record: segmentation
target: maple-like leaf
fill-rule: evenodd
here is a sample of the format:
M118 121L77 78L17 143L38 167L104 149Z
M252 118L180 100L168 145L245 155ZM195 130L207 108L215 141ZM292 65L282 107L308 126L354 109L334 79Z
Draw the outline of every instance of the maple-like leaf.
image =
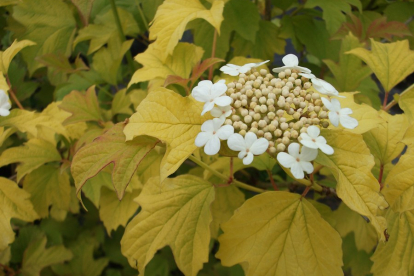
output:
M157 251L167 245L171 247L178 267L186 276L195 276L208 260L208 251L210 239L210 232L209 225L212 219L210 206L214 199L214 185L196 176L183 175L175 178L169 178L160 183L159 178L153 178L151 182L145 185L137 201L143 210L127 225L121 244L122 253L127 257L131 266L138 266L139 274L144 276L145 267L153 257Z
M392 36L404 37L405 36L410 36L412 35L407 25L401 22L395 21L387 22L387 18L384 16L373 20L366 31L366 38L385 38L392 41Z
M373 158L361 135L350 133L346 131L335 130L324 130L320 133L327 141L329 145L333 147L334 151L334 155L327 155L320 151L317 157L314 161L328 168L332 173L337 181L337 194L349 208L368 218L371 224L376 229L379 240L384 242L386 239L384 232L386 229L386 222L384 218L380 216L380 211L388 207L388 204L379 192L380 186L377 180L373 175L371 171L375 163Z
M222 225L224 234L219 237L220 248L216 255L221 260L223 265L230 266L237 264L243 264L246 276L267 275L342 275L342 262L341 239L338 233L323 219L313 205L299 195L285 192L267 192L249 199L237 210L231 219Z
M161 181L176 171L181 164L190 156L197 147L194 143L195 138L201 129L201 124L209 118L209 115L201 116L202 107L202 103L196 101L191 97L183 97L170 90L160 87L151 92L141 103L138 107L136 113L132 115L124 130L127 140L131 140L135 137L142 135L146 135L158 138L167 144L167 150L161 164L160 175L161 173Z
M147 137L140 137L131 141L125 141L125 136L122 131L125 125L124 123L119 123L97 138L91 143L81 148L75 155L73 159L71 170L78 194L87 180L93 177L110 164L114 164L112 175L113 185L118 195L119 200L123 197L124 191L129 183L138 166L143 159L155 146L159 141L155 139Z

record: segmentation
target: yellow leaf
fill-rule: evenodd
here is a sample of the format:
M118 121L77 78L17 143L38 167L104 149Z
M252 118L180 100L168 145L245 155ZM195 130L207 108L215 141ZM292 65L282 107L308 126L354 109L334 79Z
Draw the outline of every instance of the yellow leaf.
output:
M414 148L409 148L407 152L401 157L396 165L389 173L385 181L385 184L382 192L392 208L394 212L403 212L411 210L414 210Z
M378 113L378 111L366 104L357 104L354 100L354 95L359 92L353 92L349 93L338 93L347 98L337 98L341 104L341 108L349 108L354 112L350 116L358 120L358 126L354 129L346 129L348 131L354 133L360 134L364 133L377 126L382 122L382 120ZM344 129L340 124L337 128L330 124L329 129Z
M10 224L10 219L15 218L20 219L26 221L32 221L39 218L39 217L34 210L33 206L29 199L31 195L18 187L17 183L5 178L0 177L0 231L1 235L0 244L0 252L6 249L8 245L14 241L14 233Z
M177 47L174 50L173 54L169 56L164 60L161 59L162 54L166 50L157 48L154 44L151 44L145 52L137 55L134 60L143 65L143 68L138 69L131 78L129 85L140 82L152 80L156 78L161 78L163 82L168 75L176 75L185 78L189 78L192 69L195 64L200 61L203 55L204 51L202 48L188 43L178 43Z
M414 51L410 51L408 40L397 41L392 43L385 43L377 42L373 39L371 39L371 44L372 52L363 48L357 48L347 52L347 54L354 54L364 61L373 71L381 83L385 91L388 92L396 85L403 80L414 71Z
M245 196L235 185L231 185L226 187L220 187L216 189L215 199L211 206L211 210L213 218L213 220L210 225L212 239L213 238L217 239L219 232L220 226L231 218L235 210L241 206L245 200Z
M160 57L162 61L166 60L168 55L172 55L175 47L182 36L188 23L193 20L199 18L203 19L210 23L217 31L220 35L220 26L223 19L222 12L223 14L224 2L222 1L215 1L212 5L210 10L206 9L198 0L166 0L158 9L150 28L150 40L157 40L153 43L156 48L160 50Z
M128 221L134 214L138 208L138 204L132 200L140 195L140 190L134 190L131 192L126 192L121 200L119 200L115 192L111 189L103 187L101 191L100 200L99 216L105 227L109 235L111 234L111 230L116 230L121 224L124 228Z
M372 252L372 251L377 244L377 235L375 230L362 216L348 208L346 204L342 203L336 211L334 211L334 215L336 219L334 227L344 239L349 233L354 232L355 238L355 243L358 250L363 250L368 253Z
M46 236L41 237L43 238L31 242L25 251L23 258L21 271L22 275L33 276L38 276L43 268L70 260L73 256L72 252L64 247L64 245L57 245L46 248L45 249L47 240Z
M71 186L70 185L69 175L65 172L61 173L59 167L51 165L43 165L26 176L24 180L23 189L31 194L31 200L34 205L34 208L41 218L49 217L49 207L52 206L67 211L69 210Z
M0 90L2 90L6 92L6 94L9 89L9 87L5 78L2 72L0 70Z
M402 142L408 146L412 146L414 143L414 124L411 124L411 125L406 131L404 135L404 137L402 141L400 142Z
M364 139L371 152L374 156L380 160L381 164L385 165L385 164L389 163L399 155L402 151L404 147L404 144L400 143L403 138L404 134L404 130L408 129L408 121L406 115L391 115L386 112L381 110L379 114L383 120L378 126L363 134Z
M409 119L410 123L414 123L414 84L413 84L404 91L401 95L398 101L398 103L401 109L402 109Z
M22 179L22 177L36 169L42 165L48 162L59 161L62 159L59 153L53 144L44 140L33 138L28 141L24 146L10 148L6 150L1 154L0 159L0 167L13 163L22 163L17 166L17 183Z
M202 103L196 101L191 97L183 97L165 88L158 88L153 91L143 100L138 108L136 113L132 115L124 129L127 140L132 140L135 136L146 135L158 138L167 144L167 151L161 163L160 173L162 182L168 176L175 172L178 168L192 153L197 148L194 143L196 136L201 130L201 124L208 119L208 115L201 116L202 107Z
M29 40L25 40L19 41L19 42L16 40L3 52L0 51L0 72L1 70L4 74L8 74L8 69L11 61L18 52L24 48L28 46L36 45L37 44Z
M389 224L389 230L390 237L388 242L379 244L372 258L374 263L371 272L376 276L398 276L413 275L414 267L414 263L413 259L414 253L414 210L408 211L401 214L395 213L389 210L386 217Z
M15 131L13 128L9 128L5 130L4 127L0 127L0 148L3 144L7 139L7 138L11 136Z
M344 275L341 268L342 262L341 239L339 235L320 215L313 205L299 195L283 192L268 192L249 199L238 209L230 220L222 225L224 234L219 237L220 248L216 256L221 259L223 265L230 266L243 262L246 276L271 275L282 275L286 276L295 275L314 275L323 276Z
M337 194L349 208L368 218L371 224L376 229L379 240L385 241L384 231L386 230L386 222L384 218L378 215L379 211L389 206L384 198L379 194L380 186L377 180L373 175L371 171L375 163L373 158L361 135L355 134L345 131L322 130L321 135L326 138L328 144L334 148L334 155L327 155L320 151L317 157L314 161L330 169L332 173L337 181Z
M0 252L0 263L6 265L8 265L11 258L11 248L9 245L7 248L1 251ZM2 275L1 273L0 275Z
M186 175L167 179L161 184L158 178L153 178L143 189L137 201L142 208L141 212L128 224L121 242L121 251L128 259L131 266L138 266L139 273L143 276L145 267L153 257L157 250L169 245L173 252L178 268L187 276L195 276L208 260L210 237L209 225L212 219L209 207L214 199L214 187L209 182L194 176Z

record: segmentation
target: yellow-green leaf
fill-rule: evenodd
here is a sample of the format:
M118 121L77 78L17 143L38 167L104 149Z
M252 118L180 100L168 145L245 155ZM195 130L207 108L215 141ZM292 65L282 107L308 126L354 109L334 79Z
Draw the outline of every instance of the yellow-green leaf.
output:
M71 1L76 7L78 11L80 17L82 21L85 26L88 26L89 19L93 4L95 0L71 0Z
M379 192L380 186L377 180L373 175L371 171L375 164L374 159L364 141L361 135L355 134L345 131L322 130L321 135L326 138L328 144L332 146L334 150L334 155L327 155L320 151L315 161L316 162L328 168L332 173L337 181L337 194L349 208L368 218L370 222L377 232L378 237L380 241L385 241L384 231L386 230L386 222L384 218L378 215L380 211L388 207L388 204Z
M213 218L210 226L212 238L218 239L219 232L220 226L231 218L235 210L241 206L245 200L245 196L234 184L229 186L216 188L215 199L211 206L211 210Z
M121 242L122 253L127 257L131 266L138 266L139 274L143 276L145 267L153 257L157 250L169 245L173 252L178 268L187 276L195 276L208 260L210 237L209 225L212 219L210 211L210 206L214 199L214 188L212 184L195 176L186 175L167 179L161 184L158 178L153 178L143 189L137 200L143 210L128 224Z
M362 216L348 208L346 204L342 203L336 211L334 211L335 223L334 227L344 239L349 233L353 232L355 237L355 243L358 250L363 250L368 253L372 252L378 241L376 232L372 225L367 222Z
M414 144L414 124L411 124L406 131L404 135L404 137L402 141L403 143L410 147L411 146Z
M400 214L392 212L390 209L386 217L389 224L389 231L390 237L388 242L379 244L372 258L374 262L371 272L376 276L388 276L392 275L399 276L412 275L414 268L413 256L414 254L414 210L404 212Z
M380 160L381 164L385 165L385 164L389 163L399 155L402 151L404 147L404 144L400 143L405 133L404 130L408 129L408 122L407 118L404 114L400 115L391 115L384 111L380 111L379 114L383 120L378 126L363 134L364 139L371 152L374 156Z
M176 171L178 168L193 152L197 148L194 143L196 136L200 132L202 123L208 119L208 115L201 116L202 104L196 101L191 97L183 97L170 90L163 88L157 88L148 95L141 103L138 107L136 113L132 115L124 130L127 140L132 140L135 136L146 135L158 138L167 144L167 151L161 163L160 176L161 174L161 181Z
M205 20L215 27L215 28L220 35L220 26L223 19L222 15L224 6L224 2L220 0L214 2L212 5L210 10L205 8L198 0L166 0L158 9L150 29L150 40L156 40L153 44L160 52L160 58L163 62L167 59L168 55L172 55L175 47L181 38L187 24L188 23L196 18L200 18Z
M0 252L6 249L8 245L14 241L14 237L15 235L10 224L10 219L15 218L20 219L26 221L32 221L39 218L38 214L34 210L33 206L29 199L31 195L18 187L17 183L14 182L6 178L0 177L0 231L1 235L0 244Z
M34 45L37 44L29 40L25 40L19 41L15 40L10 47L9 47L3 52L0 51L0 72L1 70L4 74L8 74L8 69L11 61L17 53L25 47Z
M43 236L43 238L31 242L25 251L22 264L21 273L26 276L39 276L42 269L46 267L72 259L73 255L71 251L67 249L62 245L56 245L45 249L47 240L46 236Z
M130 107L132 104L129 94L127 96L126 93L126 89L123 89L118 91L115 95L113 99L111 108L112 114L113 117L117 114L125 114L132 115L132 110Z
M132 141L125 142L125 136L122 131L124 127L124 123L119 123L97 138L91 143L81 148L74 156L71 169L72 174L78 194L87 180L93 177L110 164L114 164L114 168L112 174L113 185L118 195L118 198L121 199L125 190L137 168L147 153L151 151L159 141L148 137L140 137Z
M64 97L62 103L59 107L64 110L72 113L72 116L66 119L64 122L65 125L75 123L89 121L103 121L98 101L95 90L95 86L91 86L84 94L78 91L73 91L68 95Z
M355 55L364 61L373 71L381 83L385 91L388 92L396 85L403 80L414 71L414 51L410 50L408 40L404 40L391 43L385 43L377 42L373 39L371 39L371 44L372 52L363 48L356 48L346 53Z
M42 165L49 162L57 161L61 161L61 157L59 153L53 144L44 140L32 138L23 146L10 148L6 150L1 154L0 159L0 167L13 163L22 163L17 166L17 183L27 174L38 168Z
M138 204L133 200L140 194L140 190L134 190L131 192L126 192L121 200L119 200L116 194L113 190L106 187L103 187L101 191L100 198L100 202L99 215L109 235L111 234L111 230L115 230L121 225L125 227L128 221L134 214L138 208Z
M344 53L355 48L362 46L358 39L350 33L342 41L339 59L338 63L327 59L322 61L327 65L334 76L337 83L337 87L336 87L339 91L348 92L355 91L361 82L366 78L372 73L371 69L365 65L363 65L360 59L354 56L350 55L345 55Z
M382 191L386 199L392 208L394 212L403 212L411 210L414 210L414 148L409 148L407 152L401 157L396 165L389 173L385 181L385 185Z
M2 72L0 72L0 89L7 92L9 89L9 87L5 78Z
M401 95L398 101L398 103L401 109L402 109L409 119L410 123L414 123L414 84L413 84L404 91Z
M152 43L145 52L137 55L134 59L143 65L143 67L137 70L132 77L129 85L158 78L165 79L170 75L175 75L184 78L189 78L193 66L199 62L203 55L204 51L201 47L198 47L193 44L185 43L178 43L177 47L174 50L173 54L164 60L160 59L165 50L156 48Z
M268 192L250 198L239 208L231 219L222 225L224 234L219 237L220 247L216 257L220 258L224 266L231 266L237 264L244 264L246 276L269 275L321 275L344 275L341 268L342 262L341 239L339 235L320 215L313 205L299 195L283 192Z
M70 185L69 176L65 171L61 172L59 167L51 165L43 165L26 176L24 180L23 189L31 194L31 200L37 213L43 218L48 217L49 213L49 207L53 206L59 209L69 211L71 186Z

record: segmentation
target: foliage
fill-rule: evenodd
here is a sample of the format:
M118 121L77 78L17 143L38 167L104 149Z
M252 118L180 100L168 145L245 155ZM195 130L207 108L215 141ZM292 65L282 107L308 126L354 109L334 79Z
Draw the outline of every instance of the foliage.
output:
M414 218L414 50L414 3L409 1L325 0L45 0L0 0L1 21L0 80L0 275L90 275L118 276L141 275L218 275L223 276L270 275L411 275L413 270ZM316 159L310 161L294 150L305 137L311 145L320 145ZM219 106L219 100L211 96L219 90L221 80L225 80L227 91L219 95L226 102L232 96L231 106ZM243 136L225 141L223 123ZM248 140L243 123L253 119L258 126L248 123L255 140ZM343 106L337 113L341 125L333 127L334 103ZM204 146L217 149L218 154L209 155L195 145L202 141ZM268 70L283 64L291 69L270 74ZM315 75L301 76L303 65ZM318 125L318 133L312 136L311 128ZM289 81L293 90L282 91ZM296 180L297 170L306 176ZM289 167L284 166L286 160L293 160ZM283 102L289 98L303 102ZM213 130L213 122L222 124ZM209 99L217 104L214 111Z

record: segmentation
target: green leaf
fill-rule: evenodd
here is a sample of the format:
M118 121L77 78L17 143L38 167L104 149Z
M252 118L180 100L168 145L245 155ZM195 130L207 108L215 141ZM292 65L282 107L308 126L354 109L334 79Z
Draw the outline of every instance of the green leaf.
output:
M97 209L99 209L99 204L101 196L101 191L102 187L106 187L109 188L113 187L111 175L110 171L114 168L111 165L106 168L93 177L87 180L87 181L83 187L82 186L82 191L87 198L94 204Z
M184 43L178 43L172 55L167 57L164 62L161 58L161 54L165 51L156 48L152 43L145 52L137 55L134 59L143 65L143 67L137 70L133 75L129 84L129 85L158 78L166 79L170 75L175 75L184 78L189 78L192 69L200 60L203 55L203 49L192 44Z
M128 259L131 266L137 266L140 274L144 275L144 269L157 251L167 245L171 247L178 267L186 276L195 276L208 260L210 237L209 225L212 219L210 211L210 205L214 199L214 188L212 184L198 177L187 175L182 175L172 179L168 178L162 183L156 178L146 185L137 200L143 210L128 224L121 242L121 250Z
M174 49L178 42L181 38L187 24L198 17L205 20L215 27L215 28L220 35L220 26L223 19L222 15L224 6L224 2L220 0L214 2L212 5L210 10L206 9L198 0L166 0L163 4L159 6L149 31L150 31L149 40L157 40L151 45L160 52L159 60L165 61L169 55L173 55Z
M50 162L57 161L61 161L61 157L59 153L53 144L44 140L33 138L28 141L24 146L10 148L6 150L1 154L0 159L0 167L13 163L22 163L17 166L17 183L27 174L38 168L44 164Z
M196 101L191 97L183 97L165 88L157 88L150 93L141 103L137 109L136 113L132 115L124 130L127 140L131 140L135 137L142 135L148 135L159 139L167 144L167 150L161 164L160 173L162 182L168 176L175 172L178 168L193 152L197 148L194 143L195 138L200 131L201 125L208 117L208 115L201 116L202 104Z
M41 239L39 239L30 243L26 250L24 255L23 260L21 271L23 275L32 276L39 276L42 269L46 267L72 259L73 255L71 251L67 249L62 245L53 246L48 248L45 248L47 240L45 236Z
M387 18L384 16L374 20L370 25L367 30L366 35L367 38L385 38L391 41L393 36L403 37L406 36L412 36L410 31L406 24L396 21L387 22Z
M39 218L38 214L34 210L33 206L29 199L31 195L18 187L17 183L14 182L6 178L0 177L0 231L2 234L2 238L0 241L0 252L6 249L10 243L14 242L14 233L10 224L10 219L15 218L20 219L26 221L32 221Z
M119 123L97 138L91 143L85 146L78 151L73 158L71 170L78 193L87 180L93 177L97 174L104 168L110 164L114 164L114 168L112 174L113 185L120 199L122 198L125 190L137 168L147 153L151 151L159 141L148 137L141 137L134 140L125 142L125 136L122 131L124 127L124 123Z
M368 253L363 250L359 250L355 244L354 234L350 232L344 239L343 237L342 247L344 258L343 256L344 262L344 267L345 275L362 276L373 275L369 273L373 263L370 259L372 252ZM349 269L350 269L350 274L347 273Z
M129 95L126 95L126 89L121 89L123 90L120 90L116 93L112 102L111 110L112 112L112 116L116 115L117 114L125 114L132 115L132 110L130 107L132 103Z
M309 275L342 275L342 262L341 239L339 235L320 215L313 205L299 195L285 192L268 192L249 198L230 220L222 225L224 234L219 237L220 248L216 256L221 259L223 265L230 266L241 263L247 276L254 275Z
M362 64L361 60L355 57L349 55L345 55L344 53L355 48L362 46L357 38L350 33L342 41L340 53L339 58L339 63L335 63L334 61L330 60L323 60L325 64L329 67L337 82L337 87L339 91L350 92L355 90L364 79L371 75L372 72L370 68Z
M105 187L101 189L100 202L99 215L109 235L111 234L111 230L116 230L121 224L124 228L128 221L134 214L138 208L138 204L133 200L140 194L140 190L134 190L131 192L126 192L121 200L119 200L116 194L113 190Z
M371 39L371 44L372 52L363 48L357 48L347 52L347 54L351 54L355 55L364 61L373 71L381 83L385 91L388 92L396 85L403 80L414 71L414 51L410 51L408 40L399 41L392 43L381 43Z
M371 271L376 276L401 275L410 275L414 269L414 262L411 260L414 253L414 210L404 212L400 214L392 212L390 209L386 217L389 225L389 229L390 237L388 243L379 243L379 244L372 258L374 264Z
M79 122L92 121L97 121L99 122L103 120L97 97L95 91L95 86L92 86L86 91L86 95L78 91L73 91L63 99L62 103L59 107L64 110L72 113L72 116L66 119L63 123L66 125Z
M23 58L27 62L30 74L33 74L35 70L43 66L34 58L50 53L55 53L59 52L64 54L65 56L69 56L71 52L71 42L75 33L76 23L71 10L62 0L22 0L21 3L13 8L13 18L24 27L24 32L19 29L14 29L16 36L20 39L29 39L37 44L22 51Z
M373 175L371 171L375 163L373 158L361 135L351 133L344 131L322 130L321 135L326 138L328 144L334 148L334 155L329 155L319 152L318 156L314 161L328 168L332 173L337 181L337 194L349 208L368 218L373 227L375 228L380 241L386 241L384 233L386 229L386 222L384 218L379 215L380 211L388 207L387 203L380 193L380 186L377 180Z
M0 69L4 74L8 74L9 65L14 57L19 51L28 46L32 46L37 44L29 40L24 40L18 42L16 39L4 52L0 51L0 61L1 61L0 65Z
M253 42L257 41L256 35L259 30L260 33L262 26L259 27L259 22L265 22L260 20L260 15L258 11L257 6L252 2L248 0L229 0L225 6L224 17L228 22L232 30L236 31L243 39Z
M89 18L91 13L92 7L95 1L96 0L72 0L70 1L74 4L78 11L79 17L80 15L81 20L85 26L87 26L89 21Z
M361 13L362 7L360 0L339 0L335 1L317 0L310 0L306 2L304 8L313 8L319 6L323 11L323 18L326 22L327 29L331 35L338 30L342 23L346 22L345 14L350 14L352 10L351 5L356 6Z
M385 183L384 188L381 190L394 212L401 213L406 211L410 211L414 210L414 196L413 198L414 190L414 169L413 165L414 159L414 149L411 147L409 147L408 151L401 157L396 165L389 173L384 183Z
M48 217L49 213L49 207L53 206L60 209L68 211L69 209L71 188L70 187L69 175L65 171L61 172L59 167L51 165L43 165L26 176L24 180L23 189L31 194L31 200L34 205L34 209L40 216L42 218Z

